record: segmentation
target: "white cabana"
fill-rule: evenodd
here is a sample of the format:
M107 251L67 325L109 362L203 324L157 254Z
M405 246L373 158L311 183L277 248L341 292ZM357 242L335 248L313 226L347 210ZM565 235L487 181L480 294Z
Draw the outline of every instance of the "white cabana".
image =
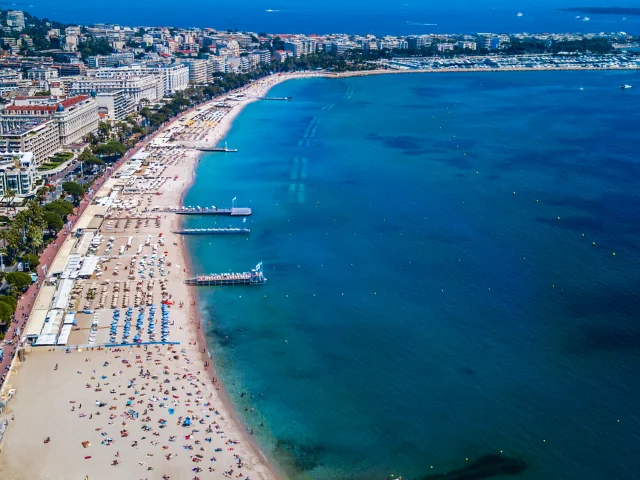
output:
M52 309L64 309L68 308L68 305L71 291L74 283L73 280L67 278L60 281L53 300Z
M39 346L44 345L55 345L62 321L64 313L62 310L54 309L56 310L50 310L47 314L44 325L35 345Z
M63 325L73 325L75 322L75 314L72 312L69 313L65 315Z
M40 335L34 345L38 346L42 346L55 345L56 343L57 334L40 334Z
M31 314L22 336L23 340L33 344L38 338L42 330L46 320L48 311L46 310L33 310Z
M68 339L72 330L72 325L64 325L57 339L56 345L67 345L68 341Z
M92 276L96 269L99 261L99 257L95 256L88 256L84 258L82 266L79 271L78 276L82 278L88 278Z

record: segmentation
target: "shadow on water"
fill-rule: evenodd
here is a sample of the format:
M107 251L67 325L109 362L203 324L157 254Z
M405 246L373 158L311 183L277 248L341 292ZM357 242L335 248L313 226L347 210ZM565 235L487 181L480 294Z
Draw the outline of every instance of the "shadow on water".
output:
M500 455L490 454L482 457L464 468L451 471L443 474L427 475L420 480L474 480L487 479L495 476L510 475L517 475L527 469L527 465L523 460Z
M294 469L298 473L308 472L322 465L319 459L327 450L321 446L312 446L296 443L283 439L278 439L276 443L275 452L276 457Z

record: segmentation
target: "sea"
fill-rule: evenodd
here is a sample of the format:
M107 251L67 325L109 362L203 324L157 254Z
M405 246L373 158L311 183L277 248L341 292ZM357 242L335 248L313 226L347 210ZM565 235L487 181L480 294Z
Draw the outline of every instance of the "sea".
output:
M244 224L252 229L246 237L186 237L195 273L247 271L263 261L267 285L197 289L206 334L219 374L239 414L266 456L290 479L420 479L473 480L508 472L515 479L636 480L640 450L638 399L640 389L640 159L638 155L640 89L621 90L622 83L640 86L640 74L629 72L504 72L385 75L355 78L290 80L273 88L268 95L294 100L253 102L238 116L224 141L238 153L203 154L184 204L194 206L251 207L254 213ZM186 227L244 225L240 218L190 218L185 220Z
M421 1L396 3L380 0L351 0L347 2L334 0L313 3L290 0L265 1L261 0L245 0L240 4L233 2L212 2L208 0L194 0L187 5L179 5L169 0L113 0L107 3L98 2L90 3L73 0L62 2L50 0L30 0L34 3L15 3L3 8L19 8L37 16L67 23L91 24L96 23L112 23L131 26L144 25L148 26L209 27L222 30L235 29L254 32L320 34L334 33L392 35L459 33L568 32L596 33L603 32L623 32L640 36L640 16L622 15L587 14L560 10L569 7L580 7L586 5L621 6L608 0L595 0L565 3L554 0L538 0L534 2L514 2L507 0L449 0L445 3Z

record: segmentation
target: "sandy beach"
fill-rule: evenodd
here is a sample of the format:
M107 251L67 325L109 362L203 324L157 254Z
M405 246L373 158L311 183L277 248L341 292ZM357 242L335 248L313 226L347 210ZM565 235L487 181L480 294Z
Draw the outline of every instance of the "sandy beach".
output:
M274 85L299 75L270 76L229 95L205 104L168 124L105 181L60 248L38 293L25 332L40 330L42 339L59 321L61 329L53 334L53 343L24 347L25 361L15 360L2 393L7 406L1 418L10 421L0 452L0 476L3 480L42 479L170 479L229 478L264 480L279 478L234 415L224 391L215 378L199 327L200 321L193 288L183 284L190 274L181 236L173 233L180 225L180 217L169 209L179 205L193 178L200 153L195 147L212 146L226 134L234 119L247 104L266 94ZM88 274L81 268L94 262L96 268Z

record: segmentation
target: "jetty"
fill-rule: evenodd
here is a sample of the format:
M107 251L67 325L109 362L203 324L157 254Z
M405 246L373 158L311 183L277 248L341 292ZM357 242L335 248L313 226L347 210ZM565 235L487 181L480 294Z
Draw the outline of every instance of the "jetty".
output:
M214 207L208 208L198 208L184 207L181 209L175 210L174 213L182 215L219 215L242 216L249 216L253 213L250 208L240 208L236 207L228 208L218 208Z
M231 153L235 153L239 150L230 148L229 149L226 141L224 147L202 147L196 148L200 151L207 152L218 152Z
M291 97L258 97L262 100L277 101L291 101L294 99Z
M231 208L218 208L214 206L201 208L200 206L193 207L193 206L169 208L167 211L182 215L219 215L242 216L249 216L253 213L250 208L240 207L236 207L236 201L237 197L233 197Z
M263 265L261 261L255 268L248 272L236 273L220 273L198 276L185 280L185 284L192 286L214 286L237 285L261 285L265 284L267 280L264 276L263 271Z
M222 227L224 228L190 228L180 229L172 232L174 233L184 235L225 235L250 234L250 228Z

